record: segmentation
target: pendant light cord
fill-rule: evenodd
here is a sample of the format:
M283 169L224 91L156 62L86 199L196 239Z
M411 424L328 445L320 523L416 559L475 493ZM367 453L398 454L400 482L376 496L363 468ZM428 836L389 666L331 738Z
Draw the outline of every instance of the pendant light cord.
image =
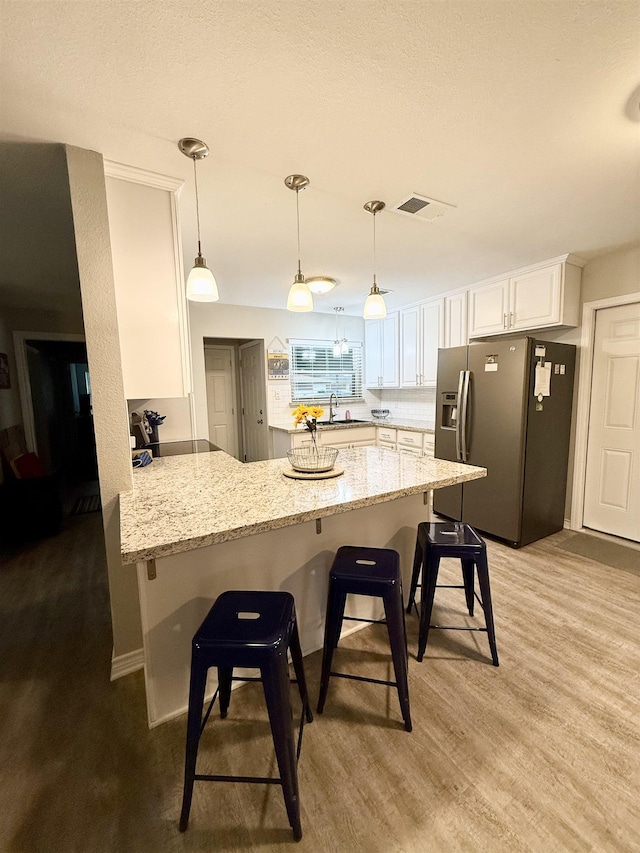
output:
M300 235L300 227L299 204L299 189L296 189L296 200L297 222L297 237L298 259L298 275L301 275L301 266Z
M376 285L376 246L376 211L373 214L373 283L375 287Z
M199 204L198 185L197 180L196 161L196 157L193 157L194 176L196 203L197 228L198 250L198 257L202 257L201 248L200 227Z

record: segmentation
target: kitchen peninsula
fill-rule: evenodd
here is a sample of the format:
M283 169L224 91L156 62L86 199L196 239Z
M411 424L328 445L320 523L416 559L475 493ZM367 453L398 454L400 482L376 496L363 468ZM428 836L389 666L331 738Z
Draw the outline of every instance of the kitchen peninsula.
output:
M423 498L430 490L486 476L484 468L401 454L377 446L340 451L339 462L345 473L333 479L314 481L289 480L281 472L290 466L284 458L244 464L221 451L156 459L151 466L134 471L134 490L120 495L122 563L137 563L144 646L148 716L151 727L184 712L187 704L191 637L217 596L226 589L284 589L295 595L303 652L308 653L322 647L328 573L336 549L345 543L398 549L407 583L410 572L417 524L427 516ZM358 602L354 615L373 616L374 600Z

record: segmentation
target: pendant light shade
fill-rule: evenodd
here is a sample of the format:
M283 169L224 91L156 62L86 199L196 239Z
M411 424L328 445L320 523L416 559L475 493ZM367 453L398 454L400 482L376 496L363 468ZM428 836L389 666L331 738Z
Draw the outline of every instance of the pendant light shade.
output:
M365 319L380 319L386 317L387 312L385 303L382 295L375 284L374 284L365 302L363 315Z
M205 302L214 302L219 300L219 294L217 284L214 275L208 267L201 251L199 205L196 165L196 161L203 159L209 155L209 149L206 143L194 138L182 138L178 144L182 153L193 160L196 204L198 251L194 264L187 280L186 296L190 301Z
M300 227L299 204L299 191L309 186L309 180L306 176L295 174L287 177L284 182L287 187L296 192L297 235L298 255L298 268L292 285L289 292L287 303L287 309L294 312L307 312L313 310L313 298L310 290L301 271L300 254Z
M364 319L380 319L386 317L387 312L385 302L376 282L376 238L375 215L385 207L385 202L375 200L366 203L363 208L373 216L373 283L369 294L365 302L363 314Z
M195 258L194 266L190 272L187 281L187 287L186 294L188 299L192 301L203 302L209 302L218 301L219 297L217 283L211 271L206 265L206 259L201 256Z
M291 311L298 312L313 311L313 300L312 295L307 286L304 277L299 272L295 277L294 281L289 291L287 303L287 309Z

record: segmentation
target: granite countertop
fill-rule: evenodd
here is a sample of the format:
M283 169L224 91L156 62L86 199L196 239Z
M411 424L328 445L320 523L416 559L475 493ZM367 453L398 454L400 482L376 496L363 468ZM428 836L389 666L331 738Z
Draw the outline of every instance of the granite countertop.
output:
M422 432L435 433L435 425L433 421L395 417L390 417L384 420L378 419L374 419L363 421L356 421L349 423L339 423L318 425L319 430L351 429L359 427L370 426L375 426L395 428ZM269 423L270 429L279 430L291 434L306 430L303 426L296 427L292 426L291 419L285 423Z
M375 446L340 451L337 464L345 469L345 474L332 479L315 481L299 481L286 478L281 471L290 466L286 458L244 464L223 452L204 453L155 459L151 465L134 471L134 490L120 494L121 551L123 564L165 556L315 519L486 476L486 469L427 457L414 457Z

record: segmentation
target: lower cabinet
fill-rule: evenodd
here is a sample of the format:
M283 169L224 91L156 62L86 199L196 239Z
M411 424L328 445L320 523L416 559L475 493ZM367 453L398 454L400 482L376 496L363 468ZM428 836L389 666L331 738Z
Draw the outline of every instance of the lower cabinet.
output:
M352 428L321 431L319 433L321 446L328 446L340 449L350 449L355 447L370 446L376 445L376 427L363 426Z
M405 430L392 427L377 427L377 444L382 447L418 456L434 456L434 434L412 430Z

